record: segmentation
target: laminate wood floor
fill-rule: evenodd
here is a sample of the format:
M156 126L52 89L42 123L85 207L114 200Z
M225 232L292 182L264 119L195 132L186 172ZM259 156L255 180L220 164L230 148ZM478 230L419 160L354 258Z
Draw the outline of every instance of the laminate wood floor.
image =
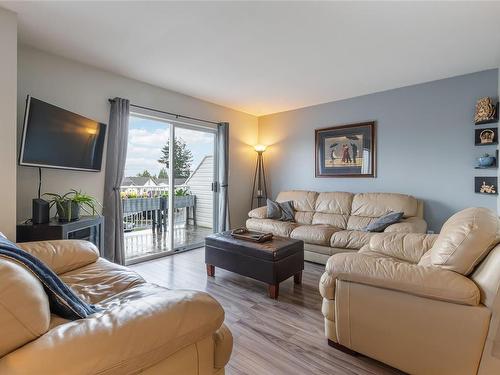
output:
M173 289L193 289L207 292L219 301L226 311L225 322L234 335L234 346L231 359L226 369L228 375L272 375L393 374L402 373L366 357L349 355L329 347L323 333L323 317L321 313L321 297L318 290L318 283L325 266L306 262L301 285L295 285L292 278L281 283L279 299L273 300L267 297L267 288L265 284L216 267L215 279L207 277L204 260L204 248L130 266L148 281Z

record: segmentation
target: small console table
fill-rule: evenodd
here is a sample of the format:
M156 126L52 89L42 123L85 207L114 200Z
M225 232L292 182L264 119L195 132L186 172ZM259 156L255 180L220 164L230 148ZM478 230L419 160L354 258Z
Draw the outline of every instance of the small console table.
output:
M17 238L17 242L23 242L68 239L78 239L90 241L97 246L101 253L103 253L104 229L104 217L100 216L82 216L79 220L68 222L60 222L56 219L52 219L49 223L42 224L22 223L18 224L16 230Z

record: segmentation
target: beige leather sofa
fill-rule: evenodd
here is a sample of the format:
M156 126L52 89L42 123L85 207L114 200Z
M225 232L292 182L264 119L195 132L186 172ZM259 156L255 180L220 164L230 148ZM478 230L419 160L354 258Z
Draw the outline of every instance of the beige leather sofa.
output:
M22 266L0 257L0 374L42 375L47 374L154 374L171 375L186 374L221 375L232 351L232 335L223 323L224 311L216 300L202 292L170 290L148 283L133 271L100 258L97 248L86 241L51 241L18 244L25 250L42 260L84 299L101 307L103 311L81 320L69 321L50 314L48 300L40 282Z
M495 212L482 208L470 208L456 214L447 221L439 235L393 233L381 233L372 237L369 244L356 253L336 254L329 259L319 285L323 301L322 312L324 316L326 337L333 346L339 345L374 358L411 374L442 375L500 374L500 254L499 235L500 222Z
M364 227L389 211L404 212L404 219L400 222L389 226L384 232L403 232L426 233L427 225L423 218L423 203L412 196L392 193L362 193L356 194L345 192L324 192L302 191L297 190L278 193L277 202L293 201L295 212L295 222L285 222L268 219L266 207L260 207L249 212L249 218L246 223L247 228L257 231L266 232L271 232L276 235L303 240L305 244L305 260L325 264L330 256L339 252L357 251L368 243L373 233L361 231Z

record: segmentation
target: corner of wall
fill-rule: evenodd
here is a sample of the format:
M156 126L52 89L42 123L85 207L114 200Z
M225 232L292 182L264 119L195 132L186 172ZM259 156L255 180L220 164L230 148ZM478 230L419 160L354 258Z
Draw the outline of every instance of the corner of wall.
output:
M16 193L17 189L16 176L17 164L16 166L17 143L17 51L17 15L0 7L0 56L2 56L2 67L0 70L0 131L2 135L0 138L0 168L2 175L2 184L0 184L0 206L2 210L0 217L0 231L4 233L8 238L15 241L16 221Z
M500 102L500 66L499 66L497 74L497 84L498 88L497 93L497 98ZM500 216L500 193L497 198L497 216ZM497 180L497 184L498 186L498 181L500 181L500 169L498 169ZM497 149L500 150L500 146L497 146ZM497 161L497 166L498 164L498 159ZM498 187L497 185L497 189L498 191Z

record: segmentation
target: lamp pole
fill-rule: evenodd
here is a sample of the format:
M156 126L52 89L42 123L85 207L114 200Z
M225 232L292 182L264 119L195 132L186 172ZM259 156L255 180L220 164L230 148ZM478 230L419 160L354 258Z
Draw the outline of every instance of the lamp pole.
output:
M254 148L257 153L257 159L253 182L252 194L251 205L251 209L255 208L254 207L254 202L256 202L256 207L260 207L266 203L267 197L267 189L266 182L264 165L263 160L263 154L267 147L263 145L256 145Z

